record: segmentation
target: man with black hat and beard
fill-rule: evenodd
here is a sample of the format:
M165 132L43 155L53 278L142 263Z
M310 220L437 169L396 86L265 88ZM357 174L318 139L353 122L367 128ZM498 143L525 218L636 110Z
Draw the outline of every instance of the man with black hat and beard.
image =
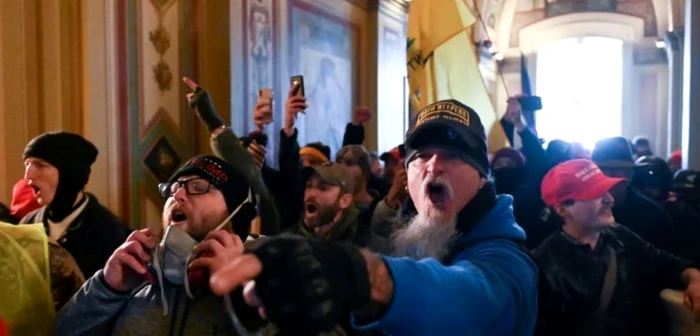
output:
M222 306L223 301L208 290L208 274L216 270L216 259L231 260L244 251L243 241L248 238L251 222L256 216L255 199L250 185L244 175L220 158L210 155L203 155L191 159L171 177L169 181L159 186L160 192L167 200L163 210L163 234L161 238L149 229L134 232L111 256L104 269L95 274L58 314L54 335L103 335L126 334L155 335L234 335L235 331Z
M410 199L402 211L411 218L407 226L395 235L396 257L382 256L346 245L292 237L272 237L251 252L236 257L212 276L210 285L215 294L226 295L245 283L244 299L284 331L301 335L313 335L330 329L342 318L344 311L353 311L353 325L360 330L375 330L392 335L533 335L537 311L537 269L533 261L517 245L525 239L524 231L514 222L511 195L496 195L489 173L485 131L477 113L457 100L445 100L427 106L417 114L417 120L406 140L406 161Z
M24 152L25 178L34 190L36 199L42 207L28 214L20 222L24 224L43 223L50 241L56 242L71 254L86 277L90 276L103 267L106 261L116 248L124 242L130 230L109 210L99 203L94 195L84 192L84 188L89 180L92 165L95 161L98 154L97 148L90 142L77 134L66 132L49 132L32 139L26 147Z

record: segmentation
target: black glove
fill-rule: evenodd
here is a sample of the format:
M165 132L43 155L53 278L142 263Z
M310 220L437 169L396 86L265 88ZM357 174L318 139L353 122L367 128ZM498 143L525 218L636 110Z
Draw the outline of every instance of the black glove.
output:
M224 122L215 110L215 109L208 92L200 87L197 87L189 103L190 107L196 111L200 119L205 123L211 133L212 132L224 125Z
M370 284L366 261L358 249L346 244L327 243L289 235L281 235L264 242L252 252L259 258L263 266L263 270L256 280L256 293L265 307L268 319L272 322L284 333L290 333L298 335L314 335L330 330L344 319L350 311L360 308L370 300Z

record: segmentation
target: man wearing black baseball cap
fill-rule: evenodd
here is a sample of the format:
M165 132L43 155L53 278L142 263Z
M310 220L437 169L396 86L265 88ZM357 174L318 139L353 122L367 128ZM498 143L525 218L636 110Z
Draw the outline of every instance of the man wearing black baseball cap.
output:
M160 194L167 198L163 211L163 227L165 231L162 237L149 229L134 232L111 256L105 268L94 275L61 311L56 322L56 335L68 332L72 334L150 334L215 335L234 334L233 327L222 307L222 301L208 291L207 274L216 270L214 260L229 260L242 253L244 249L243 242L247 239L252 221L256 216L255 201L247 177L217 156L203 155L192 158L171 177L168 182L160 185Z
M525 239L524 231L515 223L512 212L512 196L496 194L489 177L485 130L476 112L456 100L445 100L427 106L418 113L416 126L410 131L406 142L408 185L411 200L402 211L411 219L405 228L396 234L394 241L396 257L381 256L345 245L282 237L271 238L249 254L237 257L213 276L210 283L214 293L227 294L248 280L256 280L247 284L245 298L250 305L263 308L268 318L284 331L312 334L331 329L348 309L354 311L354 326L362 330L378 330L388 334L450 335L467 333L481 335L532 335L535 326L537 306L537 269L533 261L517 245Z
M97 158L98 150L93 144L78 134L67 132L49 132L38 136L28 143L24 152L25 178L34 192L34 197L42 207L29 213L20 222L26 224L43 223L50 240L55 242L67 250L74 258L85 276L89 277L104 266L106 261L116 248L124 242L129 231L113 213L98 202L95 196L83 191L91 174L91 166Z
M636 163L633 158L633 152L630 142L622 137L613 137L600 140L596 144L591 157L593 162L597 164L606 176L626 179L626 182L614 187L610 192L615 200L615 205L613 209L613 213L618 223L626 226L642 238L651 243L656 247L671 252L676 252L676 240L673 230L673 224L671 218L660 205L640 193L629 183L640 168L649 164L644 162Z

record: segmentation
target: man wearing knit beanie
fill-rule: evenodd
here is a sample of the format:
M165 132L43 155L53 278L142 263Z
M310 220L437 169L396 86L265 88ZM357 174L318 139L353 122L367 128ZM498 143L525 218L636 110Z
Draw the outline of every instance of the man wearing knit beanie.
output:
M177 329L179 335L229 335L234 333L220 299L213 295L208 287L208 273L215 271L213 260L228 260L242 254L252 221L256 216L256 200L246 176L225 161L213 155L202 155L190 159L165 183L159 185L160 195L167 199L162 213L164 234L160 235L149 229L135 231L109 259L106 266L87 281L79 292L60 312L56 322L55 335L63 335L67 329L75 334L143 334L164 335ZM174 328L173 321L181 321Z
M25 167L25 177L29 186L33 189L36 200L42 207L29 213L22 219L20 223L43 223L50 240L64 247L74 257L85 276L90 276L103 267L109 256L126 238L128 230L114 214L98 202L95 196L84 192L84 188L88 182L92 165L97 158L98 150L92 143L77 134L66 132L49 132L32 139L26 147L23 156Z

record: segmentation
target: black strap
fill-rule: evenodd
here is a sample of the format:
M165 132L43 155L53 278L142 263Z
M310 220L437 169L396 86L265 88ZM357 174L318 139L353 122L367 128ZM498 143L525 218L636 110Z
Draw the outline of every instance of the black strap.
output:
M598 308L597 313L605 313L607 309L612 298L613 291L616 286L617 278L617 259L616 254L612 247L608 246L608 259L609 261L602 290L601 291L600 303Z
M614 290L616 286L617 278L617 269L618 269L616 253L612 247L608 246L608 267L605 276L605 278L601 292L599 305L597 309L593 314L581 327L576 335L585 336L603 335L610 321L607 314L607 310L611 301Z

